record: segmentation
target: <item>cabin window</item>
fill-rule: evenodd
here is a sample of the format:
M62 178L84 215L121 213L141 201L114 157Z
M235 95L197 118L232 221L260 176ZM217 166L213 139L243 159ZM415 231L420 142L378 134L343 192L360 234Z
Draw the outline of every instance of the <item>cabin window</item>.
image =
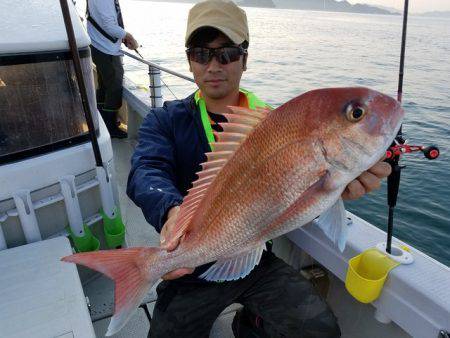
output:
M11 55L0 55L0 164L52 151L86 141L88 129L84 114L72 60L69 52ZM98 123L91 61L89 49L80 50L82 68L88 93L90 109L93 113L94 123L98 129Z

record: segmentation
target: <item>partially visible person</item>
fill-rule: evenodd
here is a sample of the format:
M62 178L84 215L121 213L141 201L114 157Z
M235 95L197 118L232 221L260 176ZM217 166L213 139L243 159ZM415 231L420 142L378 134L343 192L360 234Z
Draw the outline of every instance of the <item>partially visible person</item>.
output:
M122 85L124 72L120 50L122 42L129 49L134 50L138 48L138 43L131 34L125 31L120 6L118 0L87 0L86 14L87 24L87 30L91 40L91 49L92 59L97 68L98 87L96 95L97 97L97 107L103 119L112 138L127 138L127 133L119 128L118 112L122 104Z

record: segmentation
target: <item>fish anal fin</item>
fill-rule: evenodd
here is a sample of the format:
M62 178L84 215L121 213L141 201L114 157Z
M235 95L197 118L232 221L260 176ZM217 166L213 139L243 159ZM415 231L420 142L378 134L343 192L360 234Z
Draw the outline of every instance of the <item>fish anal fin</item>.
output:
M229 281L243 278L249 274L260 261L265 245L264 243L255 248L255 247L248 251L244 252L239 255L226 260L218 261L200 276L202 278L209 281Z

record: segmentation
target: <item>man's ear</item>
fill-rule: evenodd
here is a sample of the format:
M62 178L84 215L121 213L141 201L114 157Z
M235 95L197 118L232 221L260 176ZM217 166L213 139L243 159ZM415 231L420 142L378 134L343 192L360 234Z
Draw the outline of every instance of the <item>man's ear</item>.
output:
M248 54L244 54L243 57L243 71L246 71L247 69L247 60Z

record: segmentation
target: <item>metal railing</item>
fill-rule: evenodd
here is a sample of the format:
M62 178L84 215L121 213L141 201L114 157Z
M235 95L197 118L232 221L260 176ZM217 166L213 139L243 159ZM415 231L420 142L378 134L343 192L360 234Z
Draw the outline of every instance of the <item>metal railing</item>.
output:
M161 71L162 71L185 80L195 83L195 82L192 78L179 73L158 65L152 62L146 60L138 56L132 54L123 50L120 51L124 54L123 55L127 56L148 66L149 84L149 89L152 109L153 108L162 106L162 102L161 81Z

